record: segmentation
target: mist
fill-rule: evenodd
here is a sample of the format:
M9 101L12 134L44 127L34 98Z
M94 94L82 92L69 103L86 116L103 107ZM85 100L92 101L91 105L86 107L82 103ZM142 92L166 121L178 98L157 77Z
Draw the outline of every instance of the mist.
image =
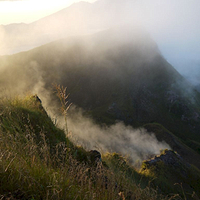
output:
M171 149L170 145L163 141L158 140L153 132L147 132L147 130L143 128L136 129L129 125L125 125L122 121L116 120L115 124L109 126L105 124L97 124L92 118L88 117L86 113L82 108L72 105L69 111L68 110L66 120L60 111L60 105L58 101L50 99L46 96L50 92L42 90L44 91L44 97L41 93L41 98L45 102L43 106L46 107L46 110L51 118L55 125L63 130L66 130L66 123L67 125L67 137L75 144L82 147L88 151L93 150L98 150L101 154L112 153L118 153L123 156L126 157L129 162L136 167L139 167L143 160L149 159L155 156L160 154L161 150L167 149Z
M144 160L159 154L161 149L171 149L170 146L163 141L161 142L158 141L153 133L148 133L144 128L138 129L134 129L130 126L126 126L123 122L117 122L116 124L109 126L105 126L107 125L102 126L95 124L93 120L84 116L81 109L73 108L70 112L68 120L69 134L69 138L77 144L83 146L88 150L95 149L103 153L107 153L107 152L111 153L115 152L127 157L132 164L136 164L136 162L141 162Z
M70 93L69 102L74 104L69 113L67 122L70 134L69 136L74 143L82 146L88 150L97 149L102 153L111 152L116 152L129 157L130 162L133 164L160 153L161 149L170 149L170 146L163 141L158 141L153 133L149 133L144 129L134 129L129 125L125 125L123 121L126 119L126 123L132 124L134 119L140 118L138 113L136 117L128 116L127 111L121 111L120 102L121 106L128 105L126 98L127 94L135 95L143 90L140 82L136 83L142 68L147 69L151 66L155 66L155 63L159 56L160 52L148 33L137 27L122 26L115 29L105 31L89 36L80 36L58 41L28 52L21 53L9 56L0 57L0 70L1 98L9 96L32 94L37 94L42 101L43 106L56 125L63 128L64 122L60 112L60 104L55 94L55 88L53 88L52 83L56 83L67 87L67 93ZM102 106L106 108L106 113L117 116L111 125L104 125L95 121L101 114ZM95 120L82 114L86 111L89 112L100 107L100 113ZM142 84L151 85L145 78L145 71L142 75L144 79ZM135 106L131 102L130 109ZM151 110L156 109L152 105ZM138 97L138 106L140 101ZM163 66L168 63L163 63ZM135 75L129 75L130 73Z
M30 51L0 57L0 80L1 98L12 95L37 94L42 101L43 106L52 120L62 128L64 121L60 118L59 105L52 83L56 83L67 87L67 92L71 94L69 101L79 109L72 110L68 118L68 124L71 138L75 143L84 146L87 150L96 149L103 153L108 152L117 152L130 157L132 164L138 160L142 160L159 153L161 149L171 148L163 141L158 141L153 133L148 133L143 129L135 129L131 127L152 122L157 122L168 128L172 127L172 131L181 135L187 131L191 134L196 134L200 128L198 124L200 114L194 108L197 107L196 96L192 88L170 64L174 62L176 68L180 67L178 72L186 72L187 66L191 60L196 59L194 63L198 63L197 53L198 49L197 45L198 25L196 19L191 23L195 13L199 15L197 11L193 12L193 5L188 3L174 2L170 1L166 2L162 1L99 0L92 4L84 2L77 3L59 12L30 24L13 24L6 26L0 26L0 41L2 45L0 54L10 54L31 49L38 46L43 45ZM189 129L184 120L193 122ZM82 114L85 110L90 117L86 117ZM173 116L178 116L175 126ZM186 75L193 77L191 70ZM185 95L184 86L189 91ZM195 53L191 50L194 46ZM196 1L192 1L198 7ZM199 84L197 78L195 84ZM102 125L103 121L108 125ZM185 64L184 69L181 63ZM184 12L186 16L182 18ZM188 48L190 44L191 52Z
M128 0L99 0L93 3L79 2L54 14L30 24L13 24L5 26L0 26L0 40L1 44L0 55L11 54L30 49L55 40L71 36L92 34L96 32L125 24L139 26L146 30L151 36L157 44L162 54L167 60L171 64L185 77L195 85L199 85L199 79L195 77L200 75L199 65L200 43L199 34L200 36L200 26L199 22L200 14L200 3L198 0L186 1L179 0L175 1L171 0L167 1L151 0L138 0L134 1Z

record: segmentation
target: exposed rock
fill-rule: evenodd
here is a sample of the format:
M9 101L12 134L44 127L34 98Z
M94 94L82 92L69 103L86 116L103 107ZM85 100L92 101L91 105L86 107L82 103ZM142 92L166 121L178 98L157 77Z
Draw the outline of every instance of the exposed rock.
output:
M92 163L98 162L101 161L101 156L100 152L99 152L96 150L91 150L89 153L89 157Z
M173 103L179 99L179 97L176 93L172 91L168 91L167 93L166 91L166 96L167 100L171 103Z
M147 169L145 168L150 168L151 166L158 167L159 164L158 163L162 162L163 166L171 167L169 168L171 169L178 170L181 174L181 175L185 177L187 176L187 172L190 167L190 164L183 160L183 158L177 153L171 150L164 150L164 152L162 154L151 159L150 160L144 161L143 170Z
M43 107L41 99L37 96L39 95L34 94L36 95L34 95L31 97L34 101L36 105L37 105L40 110L47 114L44 108Z
M42 102L40 98L36 95L34 95L33 98L35 98L36 102L38 102L42 104Z

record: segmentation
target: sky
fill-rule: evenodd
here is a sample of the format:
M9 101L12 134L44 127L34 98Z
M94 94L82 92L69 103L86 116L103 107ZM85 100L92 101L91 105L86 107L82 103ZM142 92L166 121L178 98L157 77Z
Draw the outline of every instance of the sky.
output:
M74 3L77 2L82 1L80 0L31 0L0 0L0 25L6 25L12 23L30 23L48 15L49 15L69 6ZM83 0L91 3L95 1L96 0Z
M138 11L143 24L150 33L158 45L162 53L167 60L177 69L183 74L190 73L192 69L190 68L195 67L195 70L199 70L199 76L200 74L200 0L138 0L137 3Z
M131 2L132 6L129 8L130 18L134 16L146 29L151 35L158 45L163 55L167 60L170 63L183 74L189 74L192 72L191 67L194 67L193 73L195 76L198 69L200 77L200 4L200 0L125 0ZM11 1L0 0L0 24L6 25L12 23L30 23L44 17L56 12L71 5L73 3L81 1L79 0L9 0ZM83 0L92 3L97 0ZM197 81L200 80L197 76Z

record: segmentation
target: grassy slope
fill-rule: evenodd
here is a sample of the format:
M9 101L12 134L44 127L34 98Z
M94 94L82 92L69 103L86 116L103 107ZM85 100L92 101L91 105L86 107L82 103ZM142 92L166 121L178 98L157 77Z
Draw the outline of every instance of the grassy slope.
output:
M3 100L0 104L0 126L1 124L0 133L0 195L1 199L81 199L112 199L159 199L169 199L168 197L162 196L155 190L148 187L148 183L149 179L144 177L144 181L141 181L143 176L139 174L120 156L116 154L111 155L109 154L104 156L103 166L101 163L97 164L91 163L90 154L80 147L74 146L65 136L63 131L56 128L42 107L40 102L35 95L24 99L16 98L12 100Z
M151 184L156 186L167 195L170 192L178 192L178 193L183 195L185 199L199 199L200 193L200 170L195 167L191 165L190 165L181 158L176 152L172 152L170 156L169 155L167 159L164 159L164 156L167 156L167 152L169 152L168 150L164 150L161 154L161 155L155 157L154 160L157 159L156 163L151 160L147 161L144 161L141 168L141 173L144 174L149 177L154 177L154 180L152 180ZM158 161L159 158L163 158L159 160Z
M148 132L150 132L154 133L157 139L162 142L163 141L164 141L169 144L172 149L180 154L184 159L186 161L189 163L193 164L200 167L200 155L192 149L186 145L177 137L163 126L157 123L148 123L150 124L145 124L144 127Z
M89 111L89 112L99 123L104 122L108 124L114 123L116 119L122 120L134 126L140 126L148 122L153 121L159 122L181 139L181 142L176 139L183 150L183 156L186 151L188 162L190 158L196 163L200 162L197 155L180 142L190 145L194 149L198 151L200 140L198 129L198 121L182 121L181 116L186 113L190 117L194 111L198 112L199 108L198 102L192 106L190 101L184 100L184 96L178 88L174 87L176 77L180 82L181 78L173 69L160 55L151 64L138 62L134 63L137 59L144 60L146 59L145 55L138 55L133 46L119 45L120 48L109 47L105 49L101 48L97 51L85 51L85 45L63 40L49 44L31 51L1 58L1 63L3 71L0 75L1 84L5 83L9 86L14 89L18 88L22 90L26 81L26 90L32 90L35 83L38 83L38 76L44 82L43 86L47 89L51 88L52 81L67 85L73 102ZM61 141L65 143L69 143L62 132L54 127L50 119L46 120L46 115L41 114L45 111L38 110L33 101L15 100L16 101L1 105L2 109L2 132L10 134L16 133L22 141L26 141L29 135L34 138L34 145L41 145L42 149L50 149L50 153L55 152L55 145ZM158 137L162 138L171 134L158 126L148 126L151 131L155 131ZM165 95L167 90L172 90L181 97L170 105ZM46 162L40 161L44 166L40 165L40 168L44 168L51 171L51 165L49 169L45 167L52 159L47 159L44 153L39 152L34 157L42 157L46 158ZM78 155L80 160L87 160L87 152L83 153L83 149L76 149L73 154ZM18 177L23 177L19 174L28 170L19 165L18 171ZM19 155L24 151L19 142L19 147L12 149L15 151L20 150ZM11 156L4 170L9 166L9 161L13 163ZM17 75L15 78L11 75L10 70ZM78 183L72 183L73 187L78 187ZM195 93L197 100L199 99L199 94ZM52 172L48 176L51 181ZM48 191L46 184L44 192ZM10 147L15 146L13 142ZM103 59L99 56L103 54ZM25 133L26 137L21 137ZM27 158L31 163L29 156ZM109 38L105 41L109 42ZM17 162L21 163L21 159ZM19 170L20 166L22 171ZM50 183L52 182L46 179Z

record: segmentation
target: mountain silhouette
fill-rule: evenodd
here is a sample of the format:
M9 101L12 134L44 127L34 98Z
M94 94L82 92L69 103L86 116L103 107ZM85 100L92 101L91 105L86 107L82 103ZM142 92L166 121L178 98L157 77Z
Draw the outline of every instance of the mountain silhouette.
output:
M91 34L101 30L107 29L116 26L120 25L122 23L127 23L127 17L125 17L125 12L124 10L127 5L129 1L116 0L113 5L113 1L108 1L100 0L94 3L82 2L75 3L68 7L58 12L43 18L39 20L29 24L19 23L20 24L0 25L0 40L1 44L0 55L12 54L15 53L32 49L33 48L52 41L70 36L76 35L80 35Z

